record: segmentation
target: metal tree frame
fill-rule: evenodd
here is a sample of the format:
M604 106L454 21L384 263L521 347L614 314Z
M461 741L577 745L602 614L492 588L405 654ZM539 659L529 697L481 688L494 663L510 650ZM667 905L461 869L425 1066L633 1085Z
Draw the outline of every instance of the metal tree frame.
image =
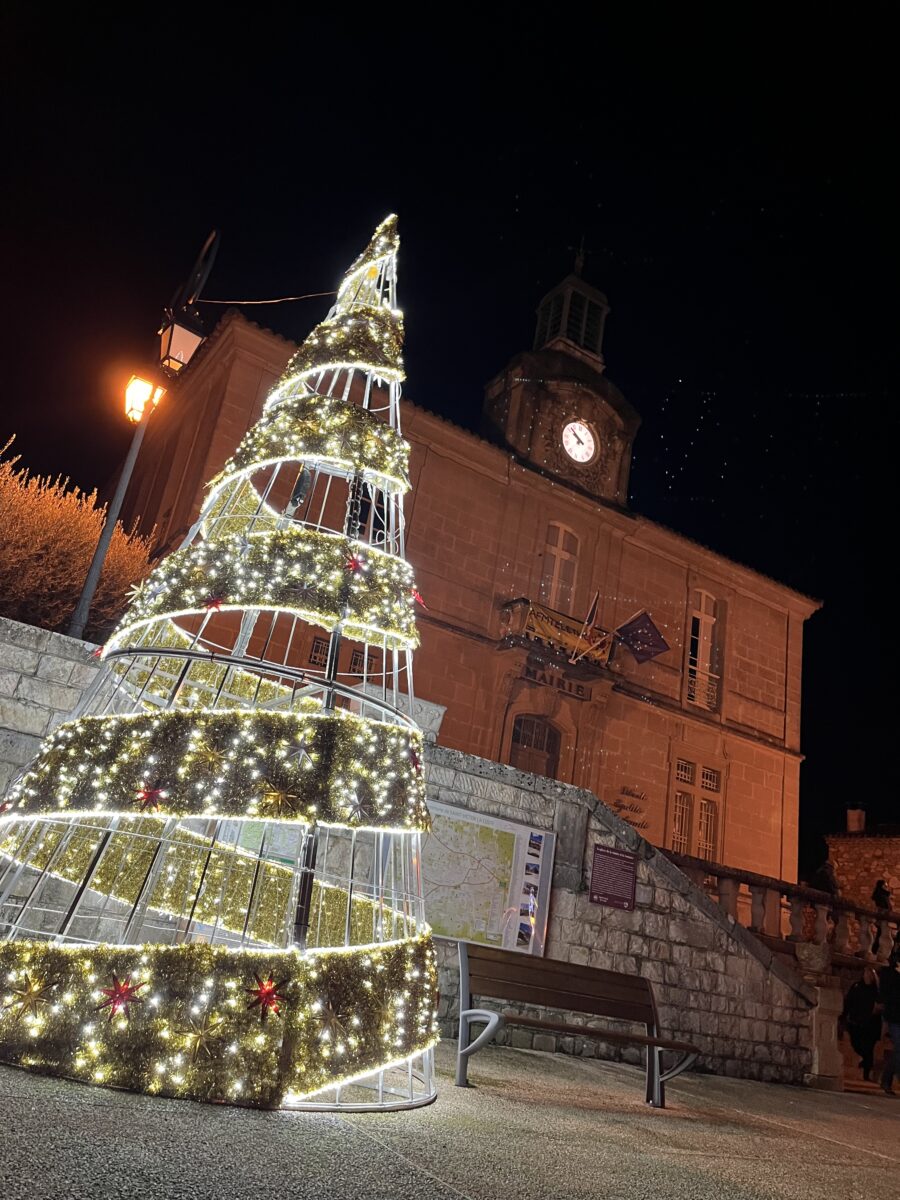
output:
M0 829L0 938L49 940L62 944L204 943L242 949L350 947L413 937L427 929L423 907L419 830L291 820L172 816L147 810L138 814L32 813ZM354 627L363 637L349 637L343 618L332 623L324 665L303 661L315 622L279 604L220 605L212 581L210 596L190 612L164 613L130 624L128 613L104 651L106 665L72 717L101 717L202 708L203 712L346 713L414 733L412 638L384 629ZM403 496L407 483L359 463L294 453L225 471L213 484L179 555L229 539L249 553L258 535L305 530L350 540L366 554L405 560ZM400 437L401 369L380 374L377 365L343 362L286 373L267 400L262 421L272 420L293 401L315 399L358 405ZM402 1063L310 1097L285 1099L290 1106L350 1109L411 1107L435 1098L430 1048ZM374 309L397 313L396 240L390 218L346 277L329 317ZM165 596L156 571L134 597ZM371 255L381 231L384 253Z

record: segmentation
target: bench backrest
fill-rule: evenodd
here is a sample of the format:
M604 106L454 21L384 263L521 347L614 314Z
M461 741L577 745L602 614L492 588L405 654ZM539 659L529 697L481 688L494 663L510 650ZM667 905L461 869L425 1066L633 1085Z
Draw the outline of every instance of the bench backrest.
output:
M521 954L471 943L461 944L460 966L468 959L468 991L470 995L580 1012L596 1016L629 1021L645 1024L650 1032L655 1034L657 1023L655 1004L651 982L642 977ZM464 1008L469 1006L464 983L461 979L461 997Z

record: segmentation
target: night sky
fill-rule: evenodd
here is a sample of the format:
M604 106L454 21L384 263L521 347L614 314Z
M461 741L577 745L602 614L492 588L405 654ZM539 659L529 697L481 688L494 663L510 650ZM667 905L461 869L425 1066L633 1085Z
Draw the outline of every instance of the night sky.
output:
M863 539L890 516L889 470L877 465L876 446L895 442L896 199L887 179L895 136L888 97L887 5L872 4L840 26L811 5L786 26L783 7L743 9L726 24L663 24L651 5L631 27L501 6L490 17L461 9L421 10L419 27L388 6L377 25L291 20L255 6L256 29L219 27L221 9L147 11L142 27L89 26L78 13L50 27L46 13L12 3L0 28L5 79L2 250L5 300L3 437L13 431L24 464L91 488L105 483L124 454L130 434L119 405L126 375L152 357L159 315L213 226L223 235L206 297L273 297L331 289L386 211L402 218L401 300L407 316L408 397L475 429L485 382L532 339L535 304L571 267L577 242L585 236L587 277L611 299L604 346L608 373L642 415L630 490L632 508L825 602L806 634L802 790L804 867L822 855L821 831L841 827L847 802L867 805L870 821L900 821L893 712L877 707L878 681L896 665L895 620L883 596L866 598ZM320 300L243 310L251 319L300 339L329 305Z

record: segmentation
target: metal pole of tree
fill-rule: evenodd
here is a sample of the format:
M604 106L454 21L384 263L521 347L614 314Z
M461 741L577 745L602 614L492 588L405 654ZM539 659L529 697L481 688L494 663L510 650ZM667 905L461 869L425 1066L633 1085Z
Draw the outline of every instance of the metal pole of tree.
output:
M144 435L147 422L153 405L148 405L147 413L137 423L127 457L123 466L115 492L107 510L105 522L98 540L79 599L66 631L69 637L82 638L92 602L134 466Z

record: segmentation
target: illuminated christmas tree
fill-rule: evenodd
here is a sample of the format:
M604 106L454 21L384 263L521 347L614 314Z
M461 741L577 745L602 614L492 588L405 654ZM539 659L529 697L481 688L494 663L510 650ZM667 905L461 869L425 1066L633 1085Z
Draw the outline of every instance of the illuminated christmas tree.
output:
M192 534L140 587L101 655L107 666L75 715L46 739L36 759L11 788L0 832L0 1018L0 1059L48 1072L160 1094L265 1106L411 1105L433 1099L431 1049L436 1037L435 959L422 906L419 840L427 825L420 732L411 719L417 592L404 553L403 495L408 489L408 447L399 433L403 326L396 295L397 220L388 218L344 277L331 312L294 354L256 424L214 481Z

